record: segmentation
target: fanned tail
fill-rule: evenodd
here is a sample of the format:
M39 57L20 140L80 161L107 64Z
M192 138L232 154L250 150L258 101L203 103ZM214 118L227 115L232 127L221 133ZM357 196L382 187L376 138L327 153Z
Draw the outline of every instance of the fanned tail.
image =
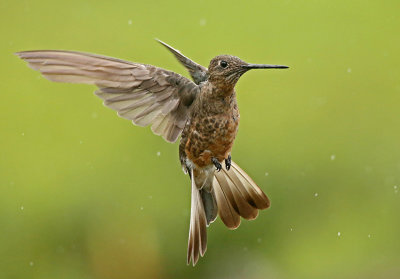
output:
M256 219L259 210L266 209L270 207L270 202L268 198L265 194L256 184L236 163L232 162L231 165L231 169L228 171L223 168L220 172L215 172L215 178L213 182L213 186L218 207L218 213L225 225L230 229L236 229L240 224L240 216L248 220Z
M230 229L236 229L240 224L240 216L248 220L255 219L258 215L258 210L266 209L270 206L270 202L268 198L265 194L255 183L236 163L232 162L230 171L223 168L220 172L215 171L207 173L203 172L196 176L191 169L191 192L191 211L187 258L187 264L193 263L193 267L196 264L200 256L203 256L207 248L207 234L206 229L209 224L214 221L218 214L225 225ZM196 181L201 187L196 187Z

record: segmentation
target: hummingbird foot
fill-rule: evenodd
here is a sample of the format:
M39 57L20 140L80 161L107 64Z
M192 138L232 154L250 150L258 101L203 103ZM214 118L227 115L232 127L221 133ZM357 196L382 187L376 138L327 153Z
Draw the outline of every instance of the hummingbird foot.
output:
M231 166L231 154L230 156L229 154L227 159L225 159L225 162L226 170L230 171L229 170Z
M218 172L222 169L222 165L220 163L217 159L213 157L211 160L216 168Z

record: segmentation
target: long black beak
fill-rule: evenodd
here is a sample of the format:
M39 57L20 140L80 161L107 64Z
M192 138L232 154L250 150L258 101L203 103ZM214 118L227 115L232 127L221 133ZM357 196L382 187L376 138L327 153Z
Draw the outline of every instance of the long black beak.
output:
M279 65L275 65L257 64L245 64L247 65L243 65L242 67L249 70L252 69L283 69L290 68L287 66Z

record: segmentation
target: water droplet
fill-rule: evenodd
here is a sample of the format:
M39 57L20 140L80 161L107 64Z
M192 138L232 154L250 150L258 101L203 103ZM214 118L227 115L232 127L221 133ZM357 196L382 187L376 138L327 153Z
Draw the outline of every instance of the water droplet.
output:
M205 26L207 22L206 23L206 19L202 18L204 19L200 19L199 23L201 27L202 26Z
M80 139L79 144L82 144L84 142L81 140Z
M20 134L23 136L26 134L24 132Z
M317 197L318 197L318 193L315 193L314 196Z
M266 171L265 176L268 176L270 174L267 172Z
M395 185L393 186L394 190L397 190L399 188L397 187L399 186Z
M293 231L293 228L288 229L291 231Z
M337 236L338 235L339 238L341 236L341 232L338 232Z
M335 160L336 156L337 155L333 154L330 156L330 158L332 161Z
M24 210L24 206L21 206L20 209L23 210Z
M368 238L371 238L371 234L368 234Z
M140 210L143 211L144 209L143 205L142 207L141 205Z
M352 71L351 67L350 69L349 67L347 70L348 73L351 73Z
M153 199L152 198L151 194L150 196L148 196L149 199Z
M31 267L34 266L34 262L30 261L32 262L29 262L29 264Z
M132 20L130 20L132 19L128 20L128 25L132 25Z
M157 156L160 156L161 154L161 152L159 150L157 153Z

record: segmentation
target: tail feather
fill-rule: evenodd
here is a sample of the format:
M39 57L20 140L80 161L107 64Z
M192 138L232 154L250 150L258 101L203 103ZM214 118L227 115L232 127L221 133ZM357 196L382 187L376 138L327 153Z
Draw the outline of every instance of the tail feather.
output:
M240 217L231 204L230 199L223 190L223 189L220 185L217 179L214 179L213 187L215 191L216 199L218 207L218 213L220 217L223 222L229 229L233 229L237 228L240 224Z
M249 202L258 209L263 210L261 209L266 209L270 207L270 201L268 197L266 195L257 185L250 177L247 173L242 170L236 163L232 162L232 169L234 174L240 179L241 183L242 184L237 184L235 183L238 188L241 189L240 185L244 186L244 188L247 192L249 194L250 198Z
M199 258L199 255L203 256L206 251L207 245L207 234L206 230L207 224L206 216L202 199L200 194L200 190L196 187L195 180L193 177L193 170L192 172L192 184L191 207L191 212L189 234L188 246L187 259L187 264L190 264L191 260L194 266L197 262Z
M215 220L218 214L218 208L217 203L215 197L214 190L210 186L211 190L210 192L205 189L204 188L200 190L200 193L204 208L207 222L207 226Z

